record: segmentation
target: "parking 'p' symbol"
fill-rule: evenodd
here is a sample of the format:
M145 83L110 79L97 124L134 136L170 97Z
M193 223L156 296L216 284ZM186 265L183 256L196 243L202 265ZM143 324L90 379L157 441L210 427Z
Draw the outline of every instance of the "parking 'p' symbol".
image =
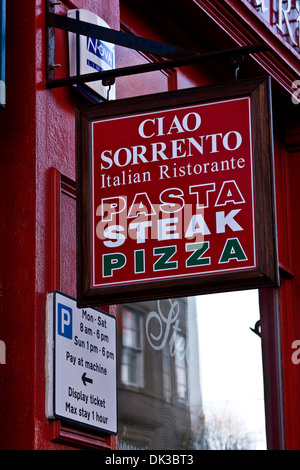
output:
M60 303L58 303L58 334L65 337L69 339L72 339L72 308L71 308Z

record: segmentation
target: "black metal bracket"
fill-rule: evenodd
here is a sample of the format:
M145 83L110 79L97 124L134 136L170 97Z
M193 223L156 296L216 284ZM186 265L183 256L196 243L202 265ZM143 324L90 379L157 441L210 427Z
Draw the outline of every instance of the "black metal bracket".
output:
M178 47L171 45L150 40L137 36L92 24L58 14L53 13L55 6L58 2L46 0L47 4L46 19L47 41L47 48L46 81L47 87L54 88L78 84L86 83L91 81L102 80L103 84L112 84L117 77L139 74L147 72L203 63L220 60L226 58L232 59L243 57L244 55L257 53L266 51L269 47L265 44L259 44L231 49L201 54L196 51ZM164 60L140 65L127 67L81 75L63 78L55 79L54 72L57 65L54 63L55 45L55 38L54 29L56 28L101 40L138 51L151 54L165 59Z

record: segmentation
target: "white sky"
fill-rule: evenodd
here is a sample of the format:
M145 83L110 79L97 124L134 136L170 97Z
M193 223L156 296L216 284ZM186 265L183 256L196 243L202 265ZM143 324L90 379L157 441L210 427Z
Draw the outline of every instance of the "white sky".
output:
M260 319L258 300L258 291L253 290L229 293L198 296L196 301L197 305L199 328L199 337L201 368L201 384L204 406L209 403L220 401L224 407L224 402L233 409L240 418L246 421L249 429L254 432L264 430L263 374L262 369L261 339L249 329Z

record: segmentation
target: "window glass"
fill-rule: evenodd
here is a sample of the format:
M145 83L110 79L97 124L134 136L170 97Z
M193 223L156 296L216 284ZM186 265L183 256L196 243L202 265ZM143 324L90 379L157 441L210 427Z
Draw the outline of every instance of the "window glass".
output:
M118 310L118 353L119 449L179 450L183 449L266 449L262 364L260 331L258 327L259 316L258 291L240 292L174 299L169 299L121 305Z
M142 316L137 312L126 309L122 309L119 321L121 322L121 361L120 377L123 384L130 385L134 387L138 387L143 385L143 377L144 373L143 369L144 365L143 356L143 350L141 347L142 340L141 336L142 332L141 328Z

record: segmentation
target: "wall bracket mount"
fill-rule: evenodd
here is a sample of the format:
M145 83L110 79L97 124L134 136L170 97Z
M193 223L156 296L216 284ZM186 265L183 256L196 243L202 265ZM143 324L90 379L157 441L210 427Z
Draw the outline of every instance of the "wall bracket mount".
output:
M103 84L112 84L117 77L139 74L154 71L204 63L226 59L232 60L239 59L245 55L258 53L266 51L269 47L264 43L260 43L248 46L206 53L200 53L196 51L183 48L151 40L119 31L92 24L55 13L54 10L57 3L50 0L46 0L47 5L46 16L47 53L46 74L46 84L48 88L55 88L101 80ZM140 65L118 68L116 69L62 78L55 78L55 28L94 38L156 56L163 60L157 61Z

